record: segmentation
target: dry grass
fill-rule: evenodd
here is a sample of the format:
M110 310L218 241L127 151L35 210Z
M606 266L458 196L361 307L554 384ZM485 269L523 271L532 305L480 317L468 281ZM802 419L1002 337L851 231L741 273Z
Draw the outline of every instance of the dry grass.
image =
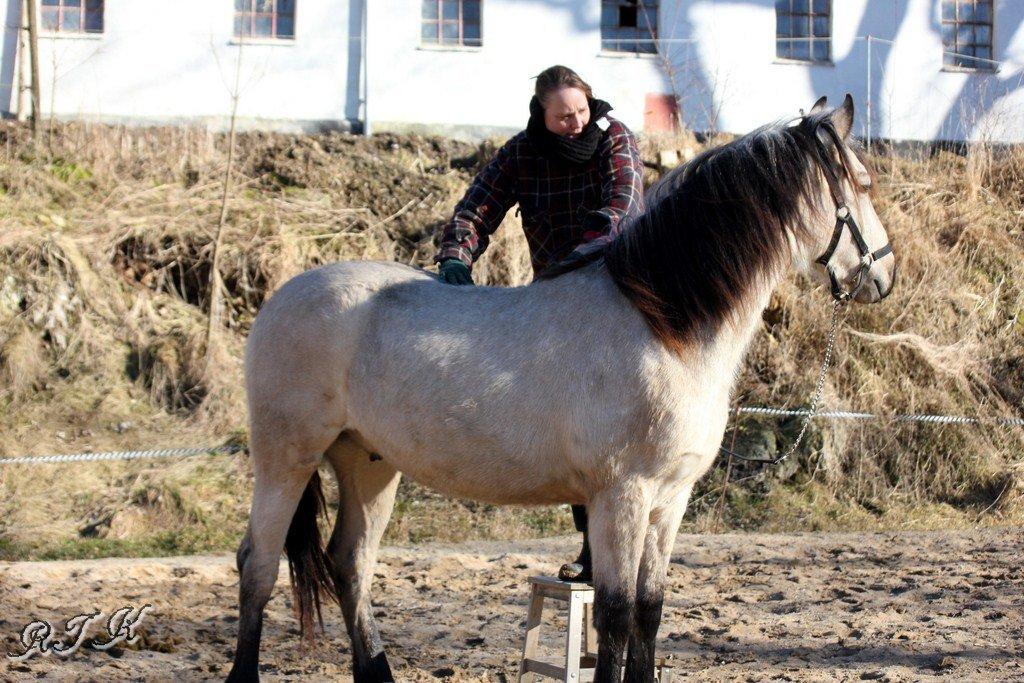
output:
M6 123L0 133L0 452L7 455L205 444L245 435L240 359L246 332L263 299L285 280L310 266L342 259L383 258L428 266L437 230L495 144L474 145L414 136L293 136L253 133L239 135L237 188L229 200L221 263L226 290L224 328L216 349L205 349L212 242L218 218L226 138L194 129L134 129L71 125L58 128L45 148L32 147L23 128ZM876 202L901 261L898 289L884 304L851 310L827 387L828 407L877 412L931 412L987 416L1024 414L1024 153L983 150L964 157L942 152L918 158L875 154L880 180ZM697 528L800 526L826 528L987 524L1018 518L1024 432L1020 429L883 423L818 425L794 465L780 472L760 473L739 465L712 474L695 504ZM98 464L0 470L0 545L38 554L184 551L233 545L243 528L249 489L244 461L202 459L176 463ZM828 321L826 294L794 279L776 294L740 379L739 400L748 404L802 406L812 387ZM504 537L566 530L569 515L549 509L511 512L439 500L412 486L404 489L390 539L412 542L426 538ZM474 274L479 282L503 285L527 282L530 262L517 220L510 215ZM752 452L786 446L800 426L796 421L745 418L737 423L737 448ZM698 144L692 137L643 140L650 181L656 177L659 149L678 149L685 158Z

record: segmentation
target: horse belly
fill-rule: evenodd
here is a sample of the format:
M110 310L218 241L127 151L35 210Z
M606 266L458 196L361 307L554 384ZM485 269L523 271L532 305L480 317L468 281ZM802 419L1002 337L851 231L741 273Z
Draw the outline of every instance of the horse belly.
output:
M443 494L499 504L546 504L575 501L581 497L577 483L568 472L564 450L558 443L557 432L550 424L550 418L533 411L524 411L521 404L494 400L478 391L452 402L449 392L442 389L431 391L424 388L442 380L426 363L420 367L416 382L390 373L387 368L378 367L373 382L364 382L355 372L349 383L349 426L369 448L391 463L406 476Z

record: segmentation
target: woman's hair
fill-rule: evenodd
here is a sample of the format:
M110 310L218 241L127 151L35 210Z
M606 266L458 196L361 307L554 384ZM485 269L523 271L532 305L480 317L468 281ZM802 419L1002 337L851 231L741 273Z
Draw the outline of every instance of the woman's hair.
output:
M593 98L593 93L590 85L583 80L579 75L570 68L560 65L555 65L546 69L536 76L535 94L542 105L550 94L563 88L570 87L577 88L583 92L589 100Z

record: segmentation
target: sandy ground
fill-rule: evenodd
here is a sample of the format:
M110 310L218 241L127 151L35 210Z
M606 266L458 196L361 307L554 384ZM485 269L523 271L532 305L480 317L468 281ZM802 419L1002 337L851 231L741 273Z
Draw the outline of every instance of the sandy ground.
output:
M682 679L721 681L930 681L1024 681L1024 535L1019 528L923 533L680 536L670 571L665 616L658 639L659 655L670 656ZM107 614L126 604L152 603L155 607L141 622L142 639L136 647L106 653L84 649L64 661L50 656L0 666L4 679L99 680L222 680L229 670L237 624L237 579L232 555L171 558L0 564L0 629L7 651L21 651L18 636L23 625L35 619L50 620L59 630L68 617L98 608ZM514 680L526 611L526 576L550 572L575 549L572 538L537 541L384 548L375 586L376 612L398 680ZM332 604L325 615L326 633L312 649L300 647L284 568L268 609L262 654L264 680L348 680L349 654L339 611ZM563 616L552 609L543 636L554 649Z

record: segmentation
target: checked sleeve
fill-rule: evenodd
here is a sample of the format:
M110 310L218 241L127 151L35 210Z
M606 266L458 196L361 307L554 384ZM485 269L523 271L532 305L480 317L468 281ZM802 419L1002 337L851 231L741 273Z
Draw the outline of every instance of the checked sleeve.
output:
M515 152L517 140L513 138L500 149L495 156L476 177L468 190L456 206L453 217L445 226L442 233L440 247L433 260L438 263L456 257L469 267L484 252L489 242L489 237L499 226L506 213L516 201L515 190Z
M602 208L589 212L584 220L582 242L567 259L585 255L611 241L620 231L623 221L643 212L643 165L635 140L627 128L619 122L615 122L599 148L601 181Z

